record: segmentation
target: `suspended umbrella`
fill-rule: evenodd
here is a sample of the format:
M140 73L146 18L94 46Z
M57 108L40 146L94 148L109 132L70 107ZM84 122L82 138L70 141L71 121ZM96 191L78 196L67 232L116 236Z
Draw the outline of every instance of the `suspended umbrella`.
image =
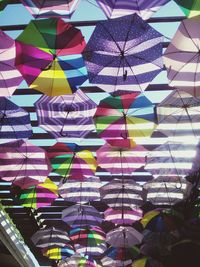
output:
M200 14L200 2L195 0L189 0L191 1L183 0L174 0L180 7L182 11L183 11L186 16L190 18L196 16Z
M14 67L16 53L15 46L15 41L10 37L2 31L0 29L0 96L11 96L23 80L22 76L15 66ZM0 10L2 6L2 4L6 1L1 1L0 4Z
M73 93L87 78L87 74L82 57L80 54L85 46L85 42L80 30L65 22L61 19L53 18L47 19L33 20L28 24L23 32L16 38L16 46L17 52L15 64L30 87L50 96L69 94Z
M178 142L166 142L150 152L147 156L146 164L144 168L149 172L155 177L162 176L185 176L197 170L199 165L199 149L197 145L193 144L186 144Z
M46 249L43 249L42 252L43 256L45 256L52 260L59 260L64 259L70 257L75 254L73 246L69 245L71 244L66 244L65 247L58 247L54 246Z
M69 258L65 259L66 260L62 260L58 263L58 267L79 267L77 266L84 267L100 267L100 265L99 265L92 259L88 259L88 257L83 256L77 253L75 254Z
M79 204L78 204L68 207L62 211L62 220L72 227L85 227L98 226L100 225L102 221L102 217L100 213L92 206Z
M80 1L81 0L61 0L57 1L47 0L40 1L36 0L21 0L22 3L32 15L36 18L60 17L67 18L71 18L71 17L76 9Z
M127 210L134 209L142 205L143 204L143 200L142 193L143 189L142 186L130 179L122 179L124 178L119 179L115 178L110 182L100 188L100 192L102 200L103 201L110 207L117 210L122 208L122 215L124 211L125 210L129 209Z
M72 177L83 178L84 178L84 175L94 176L97 166L96 160L91 152L87 150L81 150L81 147L80 147L74 143L57 143L48 149L48 155L52 165L53 171L57 173L66 179L70 174Z
M98 22L83 53L83 54L88 72L88 77L90 82L97 85L107 92L114 92L118 90L127 91L144 91L149 84L161 71L163 67L162 58L162 46L163 36L144 21L136 14L99 22Z
M124 248L128 248L141 243L142 241L143 235L132 227L128 226L121 226L108 232L106 236L106 242L112 246L118 248L122 247Z
M93 259L94 258L98 259L100 257L104 254L107 248L107 246L105 242L103 242L94 246L88 246L90 247L79 245L81 244L74 244L74 245L76 252L82 254L80 255L88 256L88 257Z
M35 104L39 125L43 129L51 134L56 138L62 138L66 137L68 138L72 137L77 138L83 138L96 128L95 127L92 119L96 110L96 104L85 94L79 89L72 95L66 95L51 97L46 96L42 96Z
M114 18L132 14L137 13L142 19L146 20L152 16L157 11L163 6L171 0L155 0L153 1L149 0L143 1L145 0L123 0L125 1L117 0L112 1L102 0L97 0L97 1L105 14L108 18Z
M169 81L169 85L174 87L183 88L190 88L192 89L200 86L199 61L199 39L200 35L199 30L200 16L196 16L189 19L186 19L182 21L170 43L164 53L164 63L167 69L167 74Z
M72 177L65 182L61 182L59 185L58 189L59 195L67 201L73 202L84 203L90 202L92 201L96 201L100 199L100 194L99 189L101 186L101 182L99 178L100 177L92 176L85 176L82 181L77 181L76 179L72 179Z
M145 257L141 258L133 262L132 267L164 267L164 265L160 262L159 262L156 260L150 257Z
M150 100L143 94L141 94L137 93L133 93L115 96L110 96L100 101L96 111L94 119L96 124L97 133L100 137L105 139L109 142L110 139L117 139L121 140L132 139L138 139L143 138L150 137L156 126L154 122L155 121L154 110L154 106Z

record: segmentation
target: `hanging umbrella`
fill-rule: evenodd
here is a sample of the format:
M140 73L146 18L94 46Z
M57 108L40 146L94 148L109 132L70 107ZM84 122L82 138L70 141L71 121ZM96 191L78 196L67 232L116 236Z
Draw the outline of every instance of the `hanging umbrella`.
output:
M199 41L200 35L199 31L200 15L192 18L183 20L177 30L169 45L164 53L164 63L167 69L167 74L169 81L169 85L175 87L181 88L185 88L190 87L192 89L200 86L199 61Z
M108 232L106 236L106 242L112 246L115 247L120 248L118 247L128 248L133 246L142 242L143 235L139 232L133 228L129 226L121 226Z
M53 201L57 198L58 198L58 190L56 184L52 182L48 177L44 182L34 186L28 188L21 191L16 197L22 206L36 209L42 207L51 205Z
M88 257L83 256L77 253L75 254L69 258L65 259L66 260L62 260L58 263L58 267L78 267L76 266L85 267L101 267L92 259L88 259Z
M56 143L54 146L50 147L48 151L48 155L52 165L53 171L57 173L66 179L67 176L71 175L72 177L83 178L84 176L85 175L94 176L95 171L97 166L96 161L93 155L90 151L86 150L81 150L81 148L77 145L73 143Z
M155 1L149 0L145 0L147 1L141 0L123 0L125 1L117 0L110 1L104 0L97 0L97 1L105 14L108 18L114 18L132 14L137 13L142 19L146 20L152 16L157 11L163 6L171 0L153 0Z
M190 18L196 16L200 14L200 2L197 0L189 0L191 1L183 0L174 0L180 7L182 11L183 11L186 16Z
M185 176L197 170L199 165L199 149L197 145L191 144L186 144L178 142L166 142L150 152L147 156L147 162L146 160L145 170L151 173L154 177L163 176Z
M65 95L53 97L43 96L35 103L39 126L51 134L56 138L69 137L81 138L87 135L96 128L95 127L92 119L96 110L96 104L85 94L79 89L72 95Z
M46 249L43 249L42 252L43 256L45 256L52 260L59 260L67 258L75 254L73 247L69 244L67 244L63 247L58 247L54 246Z
M107 246L105 242L103 242L99 244L94 246L88 246L90 247L79 245L81 244L76 244L74 245L76 252L82 255L84 255L84 257L88 256L88 257L93 259L94 258L98 258L102 256L105 252L107 248Z
M23 80L22 76L19 71L18 71L14 65L16 53L14 40L2 31L0 29L0 96L11 96ZM0 2L0 8L1 6L2 2L1 4Z
M105 139L109 142L110 139L133 139L150 137L156 126L154 122L155 118L154 113L154 106L151 101L146 98L144 94L134 93L129 94L114 96L110 96L100 101L99 105L98 105L94 119L96 124L97 133L100 137Z
M149 84L161 71L163 67L162 58L162 46L163 36L144 21L136 14L133 15L125 16L119 18L98 22L83 53L83 54L88 72L89 81L94 84L96 84L104 90L108 92L113 92L118 90L127 91L144 91Z
M27 25L25 29L17 38L16 44L17 54L15 63L19 71L21 72L29 87L40 91L45 94L52 96L70 94L76 90L87 78L87 74L82 57L80 54L85 46L85 42L80 30L67 23L60 19L54 18L48 18L50 19L33 20Z
M51 171L50 164L45 151L41 148L34 145L26 141L21 140L15 141L0 145L0 176L2 180L15 182L14 183L22 188L26 188L31 185L38 184L44 182L50 171Z
M52 17L56 17L71 18L71 17L76 9L80 1L81 0L61 0L57 1L47 0L40 1L36 0L21 0L22 3L32 15L36 18Z
M32 134L32 128L31 126L29 113L9 100L5 97L0 97L0 139L5 139L6 143L8 140L6 139L9 139L9 141L18 139L28 139Z
M76 179L71 179L72 177L65 182L61 182L59 185L58 189L59 195L67 201L73 202L84 203L90 202L92 201L96 201L100 199L100 194L99 189L101 186L101 182L99 178L100 177L92 176L86 176L85 175L84 180L80 181L74 180Z
M114 209L122 209L122 214L124 210L135 209L135 208L140 206L143 204L143 200L142 193L143 189L142 186L130 179L126 179L120 178L122 179L117 179L115 178L110 182L100 188L100 192L102 200L103 201L110 207Z
M102 221L102 217L100 213L92 206L79 204L77 204L63 210L62 213L62 220L72 227L85 227L98 226L100 225Z
M164 265L160 262L159 262L156 260L150 257L145 257L141 258L133 262L132 267L164 267Z

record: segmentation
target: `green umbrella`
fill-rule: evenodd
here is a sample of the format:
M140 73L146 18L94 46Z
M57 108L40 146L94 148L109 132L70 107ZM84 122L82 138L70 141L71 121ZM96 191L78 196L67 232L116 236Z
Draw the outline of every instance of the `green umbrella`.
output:
M175 0L175 1L180 7L184 13L187 17L193 17L199 15L200 15L200 0Z

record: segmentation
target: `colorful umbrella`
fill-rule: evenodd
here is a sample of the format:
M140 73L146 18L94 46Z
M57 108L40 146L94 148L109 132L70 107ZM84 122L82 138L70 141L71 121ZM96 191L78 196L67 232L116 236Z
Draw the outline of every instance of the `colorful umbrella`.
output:
M0 139L5 139L6 143L8 140L6 139L12 140L12 139L16 140L17 139L28 139L32 134L32 129L30 121L30 117L29 113L9 100L5 97L0 97Z
M62 260L58 263L58 267L78 267L76 266L83 267L101 267L92 259L88 259L88 258L81 255L77 253L75 254L69 258L65 259L66 260Z
M62 213L62 220L68 224L69 225L75 228L76 227L85 227L98 226L100 225L102 221L102 217L100 213L92 206L79 204L77 204L63 210Z
M0 29L0 96L11 96L17 88L22 81L23 80L22 76L15 66L14 67L16 53L14 40L2 31Z
M109 139L133 139L150 137L156 126L154 122L155 121L154 110L154 106L150 100L143 94L135 93L128 94L115 96L110 96L100 101L94 118L96 125L97 133L100 137L106 139L109 143Z
M142 258L137 260L133 262L132 267L164 267L162 263L150 257L144 257Z
M81 0L61 0L57 1L47 0L40 1L36 0L21 0L22 3L32 15L36 18L60 17L67 18L71 18L71 17L76 9L80 1Z
M162 46L163 36L144 21L136 14L133 15L125 16L119 18L98 22L83 53L83 54L88 72L89 81L94 84L96 84L104 90L108 92L113 92L118 90L133 91L143 91L162 69L163 68L162 57Z
M16 59L16 65L19 71L21 72L29 87L40 91L50 96L70 94L76 90L87 78L87 74L82 57L80 54L85 46L85 42L80 30L67 23L60 19L50 18L49 19L33 20L27 25L25 29L18 37L16 43L17 54Z
M155 0L153 1L149 0L143 1L145 0L114 0L110 1L104 0L97 0L97 1L107 17L110 18L114 18L132 14L137 13L142 19L146 20L149 18L164 5L170 1L171 0Z
M92 119L96 110L96 104L85 94L79 89L72 95L65 95L53 97L43 96L35 103L39 126L51 134L56 138L69 137L81 138L85 136L95 129L95 127Z
M196 16L200 14L200 2L197 0L189 0L191 1L183 0L174 0L180 7L183 12L184 12L186 16L190 18Z
M54 146L50 147L48 151L48 155L52 165L53 170L60 175L65 178L70 175L73 177L82 178L86 175L93 176L96 170L97 164L95 159L93 155L90 151L86 150L81 150L81 148L77 145L73 143L67 143L69 144L61 143L56 143Z
M75 254L73 247L69 244L66 244L65 247L57 247L55 246L45 249L42 250L42 254L52 260L59 260L67 258Z
M177 30L169 45L165 51L164 56L164 62L167 69L167 74L169 81L169 85L180 88L194 88L200 86L199 60L199 42L200 34L199 30L200 16L197 16L192 18L183 20Z

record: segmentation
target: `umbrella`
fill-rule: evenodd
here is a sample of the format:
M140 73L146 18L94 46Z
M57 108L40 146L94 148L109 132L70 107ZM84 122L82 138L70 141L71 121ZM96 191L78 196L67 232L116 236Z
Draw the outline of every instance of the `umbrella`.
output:
M79 245L81 244L76 244L74 245L76 252L81 254L82 255L87 256L93 259L94 258L98 258L102 256L105 252L107 248L107 246L105 242L103 242L99 244L94 246L88 246L90 247Z
M13 138L14 140L19 139L28 139L32 134L32 128L31 126L29 113L9 100L5 97L0 97L0 139L10 139L10 142Z
M166 142L150 152L147 156L147 161L144 169L151 173L154 177L163 176L185 176L197 170L199 165L199 149L197 145L191 144L186 144L178 142Z
M157 111L158 125L157 129L163 133L168 136L173 136L177 137L182 136L182 137L193 136L199 139L200 135L200 126L199 128L200 121L199 117L200 111L200 99L196 98L188 93L184 91L178 90L174 90L160 103L157 106Z
M173 205L182 200L187 198L188 197L190 193L192 188L192 184L191 184L184 178L176 176L161 176L157 178L150 181L143 185L143 186L147 191L147 201L150 201L152 204L157 205Z
M88 77L90 82L97 85L104 90L108 92L113 92L118 90L127 91L144 91L149 84L161 71L163 67L162 58L162 46L163 36L144 21L136 14L99 22L98 22L83 53L83 54L88 72Z
M21 0L22 3L32 15L36 18L52 17L56 17L71 18L72 15L76 9L80 1L81 0L61 0L57 1L47 0L40 1L36 0Z
M141 258L133 262L132 267L164 267L162 263L150 257L144 257L142 258Z
M100 225L102 221L102 217L100 213L92 206L79 204L78 204L68 207L62 211L62 220L68 224L69 225L75 228L76 227L85 227L98 226Z
M70 94L76 90L87 78L87 74L82 57L80 54L85 46L85 42L80 30L65 22L61 19L53 18L47 19L33 20L28 24L23 32L17 37L16 44L17 54L15 63L18 69L26 81L30 88L38 90L47 95L52 96Z
M115 247L120 248L118 247L128 248L133 246L142 242L143 235L132 227L128 226L121 226L117 228L110 231L106 234L106 242L112 246Z
M26 188L31 185L40 183L45 181L46 178L51 170L49 161L47 157L46 153L43 149L26 141L20 140L19 141L15 141L0 145L0 176L2 180L9 181L13 181L15 185L17 185L22 188Z
M115 178L110 182L100 188L100 192L102 200L103 201L110 207L117 210L122 208L122 212L123 214L123 210L127 210L134 209L137 207L141 206L143 203L142 193L143 189L142 186L130 179L122 179L124 178L119 179Z
M77 253L75 254L69 258L65 259L66 260L62 260L58 263L58 267L78 267L76 266L85 267L101 267L92 259L88 259L88 257L83 256Z
M167 69L167 74L169 81L169 85L180 88L187 88L187 87L192 89L200 86L199 60L199 41L200 35L199 31L200 15L192 18L183 20L178 28L169 45L165 51L164 56L164 63Z
M196 16L200 14L200 2L195 0L189 0L191 1L183 0L174 0L180 7L182 11L183 11L186 16L190 18Z
M43 248L51 248L52 246L61 247L65 247L66 245L70 240L66 231L65 231L52 227L50 228L42 229L37 231L31 238L32 241L36 247Z
M96 104L85 94L79 89L72 95L66 95L51 97L46 96L42 96L35 104L39 125L42 128L51 134L56 138L68 137L72 137L79 138L84 137L88 134L95 129L95 127L92 119L96 110Z
M67 244L63 247L57 247L55 246L45 249L42 250L42 254L52 260L59 260L67 258L75 254L73 247L69 244Z
M93 176L96 170L97 164L95 159L93 155L90 151L86 150L81 150L81 148L77 145L73 143L56 143L55 145L49 148L48 153L52 166L53 170L60 175L65 178L70 175L73 177L82 178L86 175Z
M124 1L118 0L109 1L105 0L97 0L97 1L107 17L110 18L114 18L132 14L137 13L142 19L146 20L149 18L164 5L170 1L171 0L153 0L155 1L149 0L145 0L147 1L141 0L122 0Z
M74 202L85 203L93 201L96 201L100 199L100 194L99 189L101 186L101 182L99 178L100 177L92 176L85 176L83 181L78 181L74 179L68 179L67 182L61 182L59 185L59 190L58 190L61 197L65 199L67 201Z
M2 31L0 29L0 96L11 96L23 80L22 76L19 71L18 71L14 65L16 53L14 40Z
M42 207L51 205L53 201L57 198L58 198L58 190L56 184L52 182L48 177L44 182L45 183L41 183L35 186L33 186L23 190L16 196L22 206L36 209Z
M154 113L154 106L150 100L143 94L136 93L114 96L110 96L100 101L96 111L94 119L96 124L97 133L100 137L105 139L109 142L110 139L137 139L143 138L150 137L156 126L154 122L155 118Z

